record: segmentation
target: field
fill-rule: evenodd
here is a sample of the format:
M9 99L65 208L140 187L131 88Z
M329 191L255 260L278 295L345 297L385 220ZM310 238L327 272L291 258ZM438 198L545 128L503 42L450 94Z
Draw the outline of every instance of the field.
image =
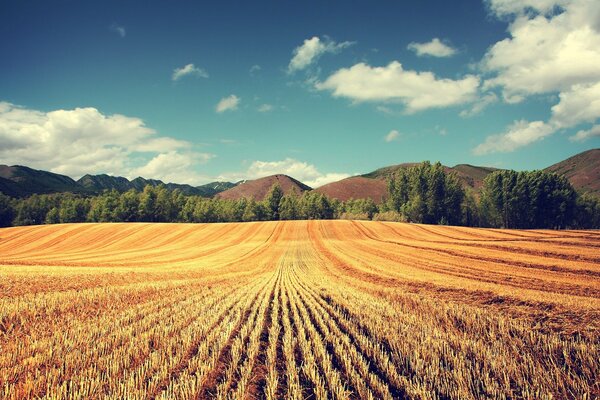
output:
M232 224L72 224L0 229L0 399L38 398L179 399L206 398L365 399L596 398L600 392L600 231L508 231L377 222L331 221L296 221Z

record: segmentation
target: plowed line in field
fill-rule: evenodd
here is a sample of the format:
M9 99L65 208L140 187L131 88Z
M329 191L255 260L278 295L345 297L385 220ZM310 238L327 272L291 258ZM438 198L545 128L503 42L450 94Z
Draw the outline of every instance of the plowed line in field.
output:
M506 279L508 275L504 272L495 272L465 265L461 258L473 259L481 262L495 264L503 264L509 267L514 266L502 260L494 261L482 258L457 255L451 255L449 251L407 245L391 241L381 240L363 231L359 226L355 227L373 241L387 243L404 247L411 247L437 254L447 254L457 259L454 263L444 259L444 265L437 262L433 265L426 265L424 261L419 262L419 255L403 255L399 258L396 254L386 251L382 248L369 247L359 243L353 243L354 249L362 249L368 256L378 256L388 261L394 261L420 269L477 281L498 284L520 288L532 289L565 294L572 294L575 290L582 296L600 298L600 291L594 288L569 284L562 281L558 283L547 279L542 281L537 277L517 276L512 274L510 281ZM348 253L343 253L355 260L360 264L362 260L370 257L352 257ZM576 270L570 269L568 273L576 277ZM548 269L543 266L533 265L534 269ZM343 251L332 243L331 245L341 251ZM523 266L528 265L523 262ZM479 263L474 265L483 265Z
M512 267L516 266L529 269L537 269L579 275L581 274L600 277L600 271L582 269L566 268L556 265L548 265L534 264L526 262L522 262L513 260L509 261L502 259L477 255L469 253L456 251L445 249L440 249L429 247L412 245L392 240L381 239L373 232L362 224L352 221L353 224L361 234L374 241L383 243L387 243L406 248L425 251L454 257L460 260L465 258L476 261L491 262L489 263L500 264ZM463 269L465 268L464 263L454 265ZM470 270L481 272L481 269L469 268ZM498 274L498 276L505 276L505 274Z
M217 393L217 387L221 384L231 360L231 352L234 341L239 335L244 324L254 315L258 308L259 304L258 299L264 295L269 284L267 283L264 288L257 292L243 312L221 350L217 359L217 363L205 379L199 391L199 398L201 399L215 396ZM275 278L274 275L269 282Z
M148 397L153 400L162 391L167 388L170 381L175 381L178 377L187 367L191 359L197 355L200 344L206 339L207 333L219 328L226 319L233 311L238 304L242 301L242 297L237 297L237 299L220 314L217 318L206 330L202 335L194 339L190 347L186 350L185 355L176 366L169 371L168 376L158 384L156 390ZM232 296L237 295L237 290L231 292L223 298L223 301ZM210 309L214 307L216 302L206 305L206 309Z
M354 336L347 330L343 329L339 319L333 314L327 311L317 300L313 292L300 282L299 276L294 273L294 277L298 286L303 289L299 292L302 301L305 307L309 311L313 321L317 321L318 325L323 327L333 333L328 336L337 338L337 343L331 342L333 347L343 348L343 353L351 355L353 367L346 367L346 373L350 374L355 387L360 388L364 379L368 383L371 391L378 393L377 398L392 398L392 390L397 396L401 392L396 388L392 388L385 382L390 382L390 378L376 367L377 363L374 358L363 349L359 347L359 343L358 338ZM367 387L358 391L362 399L371 395Z
M598 327L599 313L591 310L580 310L577 314L562 306L529 298L524 299L508 295L499 295L493 291L472 290L465 287L457 288L441 286L427 282L412 281L401 278L394 278L381 272L375 273L359 269L346 262L325 247L320 235L316 232L317 222L309 221L307 227L308 235L316 256L324 262L323 267L329 271L332 277L361 290L380 295L379 289L373 285L416 293L426 293L442 299L448 299L462 303L476 304L480 306L492 307L499 311L521 318L525 316L534 321L545 321L552 322L552 325L541 325L550 331L561 331L563 326L568 326L568 332L572 329L582 330L594 326ZM337 250L347 255L347 250Z
M260 335L260 343L257 356L252 362L250 373L251 379L245 394L251 398L259 398L265 391L267 376L267 349L272 339L269 334L270 329L274 324L272 317L273 305L274 301L277 301L277 292L281 284L282 274L281 267L277 272L277 279L269 300L269 304L265 314Z
M296 340L293 352L294 356L294 372L297 365L302 366L309 357L318 360L318 365L321 366L320 370L325 379L324 385L326 390L334 399L343 398L346 393L345 388L339 386L341 381L339 369L334 366L332 362L331 354L327 353L323 338L316 330L316 327L309 322L304 321L301 316L301 309L299 309L296 290L291 283L289 277L289 272L286 272L285 289L290 322L293 327L296 334L295 337L307 344L304 346ZM298 370L295 374L303 398L307 398L315 395L316 389L315 384Z
M426 241L413 239L410 240L426 243L449 245L466 249L473 248L481 248L530 255L542 258L553 258L561 260L575 261L584 261L594 263L600 262L600 257L595 257L579 254L575 251L581 250L581 244L572 242L552 242L558 244L571 248L572 252L568 254L543 250L543 251L534 249L526 248L502 246L493 243L499 242L514 243L533 244L542 242L539 240L521 239L517 240L505 240L501 239L493 240L475 240L454 238L454 237L437 233L438 235L453 239L453 241L448 241L430 240ZM388 225L382 225L399 236L398 231ZM429 230L423 227L418 228L428 231ZM481 243L483 242L493 242L491 243Z
M320 399L327 398L328 388L328 384L321 378L328 376L324 368L330 364L315 361L323 355L315 349L316 345L320 349L322 349L321 342L315 342L311 337L303 323L295 307L290 304L286 305L289 307L290 317L297 341L295 349L295 353L296 363L301 366L299 373L304 398L313 398ZM289 279L290 270L293 266L289 263L286 267L286 280ZM333 393L330 387L329 392Z
M329 303L308 284L302 281L300 277L296 274L296 279L299 285L312 300L315 307L310 309L317 308L332 328L345 338L349 348L354 350L361 358L365 360L369 373L375 375L379 381L374 383L378 385L373 387L373 382L370 382L373 390L379 391L380 396L392 396L395 398L402 398L405 394L404 389L397 383L398 386L394 386L394 382L398 380L388 375L382 368L381 364L376 360L374 350L361 347L362 342L351 329L357 330L359 334L363 335L368 342L373 343L373 347L377 347L374 343L379 343L381 338L376 338L367 333L356 324L355 319L351 319L336 311L337 302L332 304ZM386 350L380 347L379 351L385 353L384 358L390 358L391 354ZM383 392L377 386L385 388Z

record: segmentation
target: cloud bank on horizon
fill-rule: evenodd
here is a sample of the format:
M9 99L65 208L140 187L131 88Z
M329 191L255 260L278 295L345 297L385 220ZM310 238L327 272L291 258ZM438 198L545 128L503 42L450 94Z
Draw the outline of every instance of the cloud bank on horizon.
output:
M66 107L44 110L15 105L13 101L0 101L0 157L3 163L27 165L76 177L86 173L107 173L131 178L139 176L199 185L215 179L239 180L256 178L277 173L286 173L314 187L350 176L338 168L319 168L291 150L271 151L266 155L243 155L243 146L261 138L261 130L270 129L270 121L282 119L287 112L290 126L297 123L303 112L299 104L328 98L330 107L346 108L350 116L362 107L388 123L379 125L371 141L382 146L402 146L415 128L406 128L398 123L430 115L442 115L433 120L433 131L447 133L443 119L456 118L456 124L468 124L501 107L514 118L492 132L472 137L464 144L475 158L510 153L563 134L563 143L588 143L600 137L600 2L592 0L482 0L487 12L494 20L507 24L504 36L488 44L476 60L469 53L469 45L441 32L409 38L396 55L380 56L371 35L368 39L355 30L344 37L337 33L335 39L323 34L307 33L302 40L286 41L287 53L279 55L278 65L256 57L244 66L246 82L222 66L214 67L209 58L199 66L194 63L176 63L161 75L176 91L206 93L211 105L204 108L219 119L208 127L220 137L209 142L210 150L190 135L159 133L145 118L103 112L93 107ZM226 173L207 173L206 169L227 151L238 151L238 171ZM113 23L108 29L126 42L135 38L134 27ZM240 117L255 124L252 135L231 138L231 132L248 126L249 122L233 123ZM281 84L271 91L261 90L266 79ZM536 112L518 112L531 104L535 104ZM185 103L192 113L201 106ZM359 47L368 40L369 52ZM196 60L200 55L190 53L188 60ZM279 140L271 138L268 142L277 147ZM448 65L459 66L454 71Z

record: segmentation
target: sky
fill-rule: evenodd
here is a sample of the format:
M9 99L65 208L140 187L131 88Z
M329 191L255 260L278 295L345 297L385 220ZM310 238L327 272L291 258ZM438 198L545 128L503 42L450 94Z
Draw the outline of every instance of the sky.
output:
M283 172L313 187L388 165L429 160L451 166L461 163L522 170L543 168L585 150L600 147L600 3L596 0L318 1L60 1L0 0L0 164L25 165L78 178L86 173L148 178L198 185L217 180L238 181Z

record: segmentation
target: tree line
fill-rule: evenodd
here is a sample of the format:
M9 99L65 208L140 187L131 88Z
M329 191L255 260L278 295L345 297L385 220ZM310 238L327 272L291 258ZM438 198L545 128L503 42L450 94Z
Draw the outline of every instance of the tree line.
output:
M371 199L340 201L314 191L285 194L279 185L275 184L263 201L245 198L234 200L185 195L179 190L169 190L163 185L146 187L141 191L131 190L122 193L115 190L91 197L67 193L36 195L21 199L11 198L0 193L0 226L85 222L225 222L313 219L354 219L399 221L420 223L505 228L600 228L600 199L588 194L579 195L564 177L541 171L520 172L512 171L497 171L487 176L480 192L465 189L455 173L447 173L439 162L434 164L426 162L398 171L388 180L388 195L386 201L378 205Z

